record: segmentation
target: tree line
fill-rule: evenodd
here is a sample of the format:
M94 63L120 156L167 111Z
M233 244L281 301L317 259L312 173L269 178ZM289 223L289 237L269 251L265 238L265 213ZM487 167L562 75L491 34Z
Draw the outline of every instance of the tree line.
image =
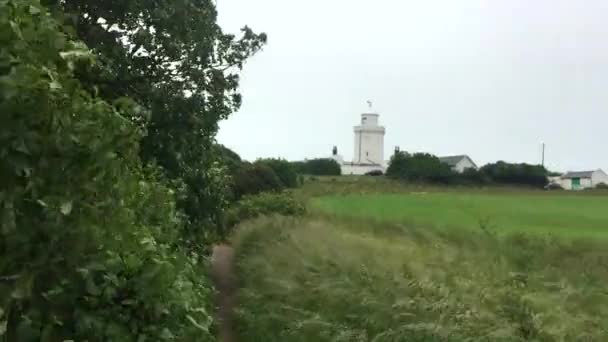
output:
M533 165L522 163L509 163L502 161L485 165L479 169L469 168L460 173L453 170L448 164L441 162L439 158L431 154L425 153L417 153L411 154L401 150L393 155L386 172L387 177L412 182L469 185L487 185L491 184L540 187L548 185L548 177L551 173L541 165Z

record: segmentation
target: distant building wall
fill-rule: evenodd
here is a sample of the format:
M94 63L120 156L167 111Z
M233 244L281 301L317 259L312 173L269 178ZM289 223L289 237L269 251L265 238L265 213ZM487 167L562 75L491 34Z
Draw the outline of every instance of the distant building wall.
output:
M592 176L592 182L594 187L601 183L604 183L608 185L608 174L601 170L598 170L594 172Z
M476 170L476 165L468 158L463 158L453 167L451 168L455 171L459 173L465 172L464 171L465 169L470 168L475 168Z
M372 171L380 171L385 172L385 167L378 165L365 165L347 164L343 164L342 166L341 164L342 175L364 175Z

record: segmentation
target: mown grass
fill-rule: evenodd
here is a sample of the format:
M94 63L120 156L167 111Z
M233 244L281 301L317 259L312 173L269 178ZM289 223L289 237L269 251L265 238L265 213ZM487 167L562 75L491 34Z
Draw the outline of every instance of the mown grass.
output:
M574 238L586 237L599 238L608 238L608 196L592 196L583 194L538 192L507 192L457 191L435 192L410 192L395 194L379 194L328 196L314 199L313 204L324 211L342 216L372 218L380 220L404 223L439 229L484 229L500 234L519 232L542 234L552 234L563 237Z
M517 235L499 237L462 230L456 235L453 230L424 229L395 223L330 217L288 218L275 217L262 219L243 224L233 239L237 254L237 269L240 281L239 304L239 341L246 341L471 341L604 341L608 340L608 298L606 288L608 281L608 253L604 242L564 240Z

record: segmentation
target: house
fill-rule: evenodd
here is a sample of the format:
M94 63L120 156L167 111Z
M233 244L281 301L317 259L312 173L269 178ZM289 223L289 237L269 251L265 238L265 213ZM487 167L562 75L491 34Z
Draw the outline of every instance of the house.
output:
M440 161L448 165L455 171L459 173L463 173L465 169L470 168L477 169L477 166L468 155L458 155L456 156L451 156L439 157Z
M603 170L599 169L594 171L570 171L563 175L557 179L552 179L553 182L561 185L564 189L569 190L581 190L590 188L594 188L601 183L608 184L608 175Z

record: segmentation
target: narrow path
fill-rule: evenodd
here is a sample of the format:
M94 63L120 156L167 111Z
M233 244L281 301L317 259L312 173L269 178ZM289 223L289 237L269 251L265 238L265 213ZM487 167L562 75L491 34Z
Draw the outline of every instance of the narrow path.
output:
M218 323L219 332L218 337L218 341L223 342L232 342L236 341L234 330L234 308L236 304L236 280L234 272L234 252L233 248L227 245L218 245L213 248L212 261L212 276L216 289L218 292L215 302L216 306L216 319Z

